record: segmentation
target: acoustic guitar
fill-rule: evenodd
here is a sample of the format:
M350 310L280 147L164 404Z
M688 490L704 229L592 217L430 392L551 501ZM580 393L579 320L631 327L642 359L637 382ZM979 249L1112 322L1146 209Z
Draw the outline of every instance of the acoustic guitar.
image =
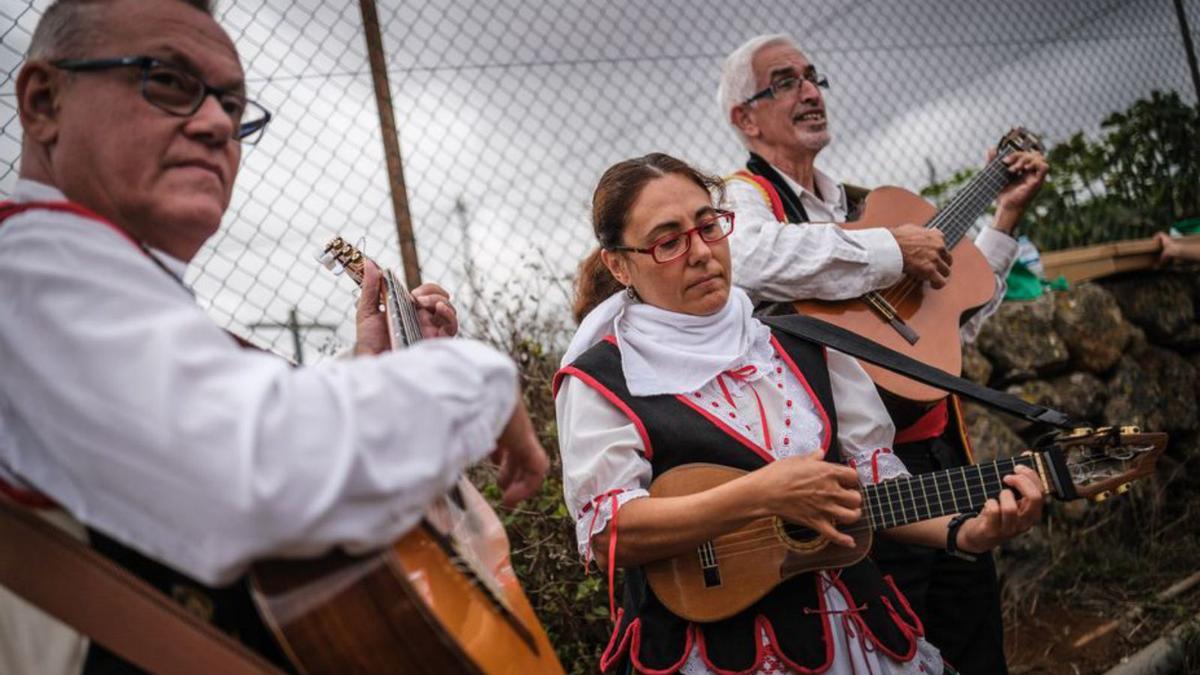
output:
M954 261L946 284L941 290L906 277L892 287L844 301L805 300L794 303L796 311L823 319L956 376L961 374L962 362L959 327L971 314L994 296L995 279L985 257L965 234L1006 185L1015 179L1002 160L1017 151L1042 150L1039 139L1018 128L1008 133L1000 142L996 156L940 211L915 193L893 186L877 188L868 194L860 217L841 226L850 230L896 226L908 222L941 231ZM928 403L944 398L947 392L862 361L862 366L879 387L906 400Z
M452 491L433 503L418 526L384 550L359 557L337 552L315 560L278 560L256 564L251 573L252 593L263 617L297 670L308 675L411 673L429 674L462 673L494 675L560 674L564 671L511 566L509 542L499 518L469 481L461 478ZM416 311L407 288L389 271L383 271L383 299L393 349L413 344L421 337ZM361 285L366 257L338 236L325 247L319 259L334 272L344 271Z
M734 531L715 538L683 554L649 563L643 567L651 589L667 608L679 616L695 622L712 622L732 616L752 605L782 581L805 572L849 566L867 556L875 531L981 508L988 498L996 497L1004 487L1001 479L1021 464L1037 471L1043 492L1061 500L1088 498L1099 502L1128 490L1130 482L1153 473L1155 462L1166 446L1166 433L1142 433L1134 427L1092 429L1084 428L1056 437L1041 448L1021 456L862 486L864 516L858 522L837 527L856 541L853 548L833 544L816 532L775 517L758 519ZM651 497L673 497L698 493L745 475L746 471L714 464L689 464L665 472L650 485Z

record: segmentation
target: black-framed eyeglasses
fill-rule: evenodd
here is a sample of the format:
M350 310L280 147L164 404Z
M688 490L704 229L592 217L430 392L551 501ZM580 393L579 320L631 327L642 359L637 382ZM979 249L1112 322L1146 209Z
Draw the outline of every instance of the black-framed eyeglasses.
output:
M271 118L269 111L240 93L211 87L195 75L177 67L147 56L129 56L101 59L67 59L55 61L51 65L63 70L75 72L90 72L125 67L141 68L141 93L146 101L171 115L186 117L195 114L209 95L214 96L234 124L234 138L243 144L252 145L258 142Z
M776 98L800 88L805 81L810 82L821 89L829 89L828 79L817 71L815 67L810 66L804 70L802 76L790 75L776 79L769 86L753 95L744 101L742 105L747 105L759 100L767 98Z
M730 211L718 210L714 214L707 217L698 225L687 230L667 235L657 240L649 246L644 248L618 246L608 247L609 251L620 251L633 252L651 255L656 263L668 263L683 256L690 250L693 233L707 243L714 243L726 238L732 233L734 226L734 213Z

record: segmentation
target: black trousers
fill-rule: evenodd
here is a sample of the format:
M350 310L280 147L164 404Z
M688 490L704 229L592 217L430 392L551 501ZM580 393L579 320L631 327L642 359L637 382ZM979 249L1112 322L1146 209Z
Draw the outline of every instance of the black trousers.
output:
M947 554L944 550L908 545L877 537L872 552L873 558L884 574L890 574L923 622L927 640L940 649L947 662L964 675L1006 675L1000 596L994 561L990 554L980 555L974 563ZM914 475L965 464L965 458L959 449L938 438L898 446L893 450Z

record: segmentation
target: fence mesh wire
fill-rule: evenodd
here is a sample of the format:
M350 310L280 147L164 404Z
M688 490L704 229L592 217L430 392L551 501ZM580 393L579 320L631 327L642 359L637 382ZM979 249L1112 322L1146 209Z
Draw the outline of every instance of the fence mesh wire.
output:
M1031 128L1052 144L1080 131L1095 134L1103 117L1156 90L1175 90L1189 103L1196 103L1174 0L967 0L962 2L842 0L741 3L708 0L491 2L382 0L378 7L422 276L453 290L467 333L497 338L529 322L567 329L571 276L593 243L587 212L592 189L602 171L615 161L657 150L675 154L710 172L728 173L744 162L744 153L714 103L723 56L755 33L789 32L833 83L826 97L834 140L818 164L834 176L862 185L896 184L915 189L983 162L985 150L1013 125ZM381 264L399 266L398 245L359 4L311 0L226 1L218 3L217 16L239 47L252 95L276 115L264 140L245 154L234 200L221 232L193 261L188 280L219 323L290 356L315 360L353 341L353 284L318 267L311 254L335 233L357 242ZM49 0L0 0L0 197L11 192L19 165L21 128L16 114L15 79L31 33ZM1200 0L1183 1L1196 41Z

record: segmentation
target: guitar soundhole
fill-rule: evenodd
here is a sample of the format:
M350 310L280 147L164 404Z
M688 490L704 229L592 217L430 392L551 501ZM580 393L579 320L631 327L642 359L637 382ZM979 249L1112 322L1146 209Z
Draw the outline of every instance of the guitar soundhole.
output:
M818 532L806 527L776 519L776 526L777 534L790 549L802 553L812 553L825 547L828 542Z
M814 540L822 536L814 530L800 525L785 522L783 526L783 532L789 539L797 543L803 544L810 543Z

